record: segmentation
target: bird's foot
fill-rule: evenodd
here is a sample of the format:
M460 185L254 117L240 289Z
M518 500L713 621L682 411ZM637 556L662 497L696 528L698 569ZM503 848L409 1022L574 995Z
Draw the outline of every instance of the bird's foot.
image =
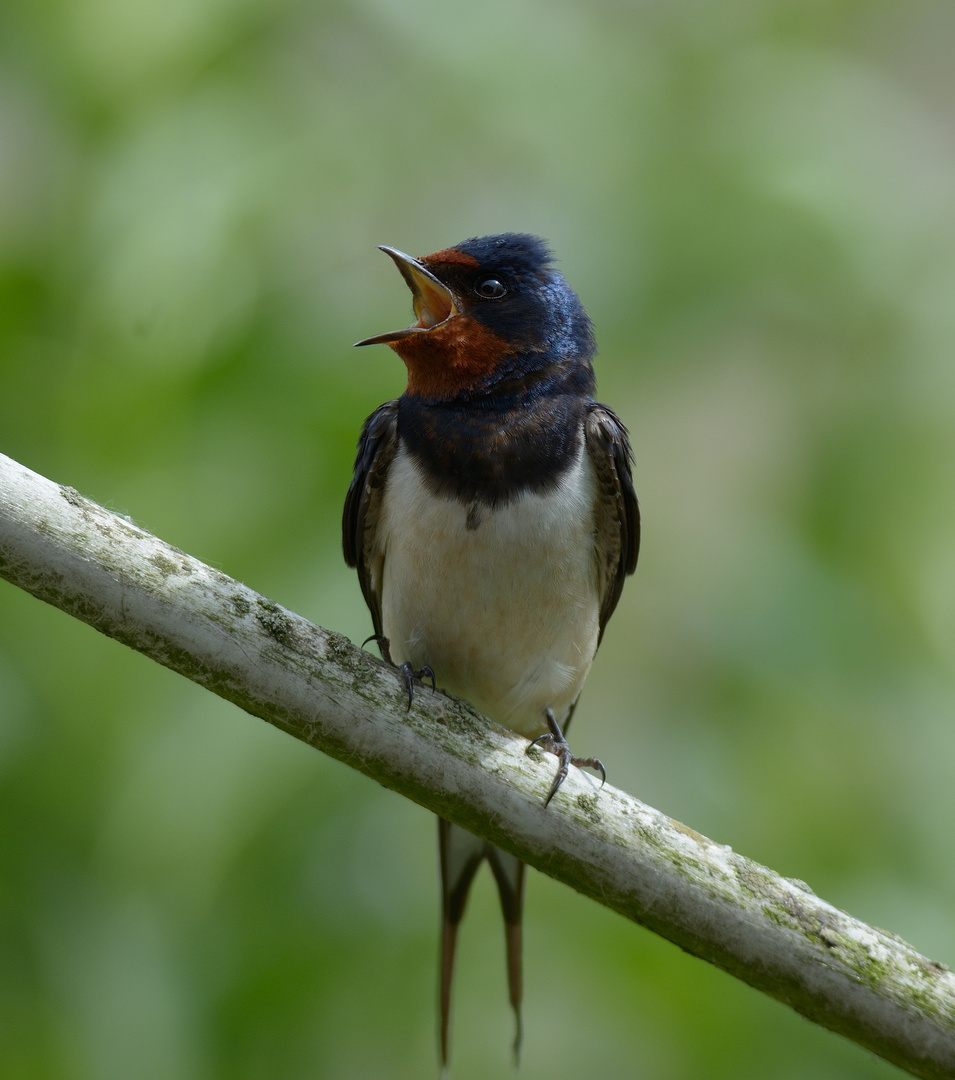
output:
M547 708L545 715L549 731L533 740L528 747L540 746L557 756L559 761L559 768L544 804L545 809L561 786L568 773L570 764L580 768L586 767L599 771L602 778L601 787L606 781L606 771L601 761L595 757L579 758L573 755L551 709Z
M408 707L409 711L413 701L415 682L430 679L433 691L436 689L434 670L427 664L416 670L410 662L405 662L397 667L403 678L408 696Z
M436 683L433 669L427 664L416 670L410 662L405 662L399 665L394 662L391 656L389 639L385 635L373 634L362 643L362 648L371 641L375 641L379 647L383 660L390 665L397 668L403 679L408 695L408 710L412 705L416 681L430 679L433 689L436 690Z
M365 639L360 646L364 648L368 643L373 641L378 645L381 656L384 661L392 666L396 666L391 658L390 649L390 642L388 638L380 634L372 634Z

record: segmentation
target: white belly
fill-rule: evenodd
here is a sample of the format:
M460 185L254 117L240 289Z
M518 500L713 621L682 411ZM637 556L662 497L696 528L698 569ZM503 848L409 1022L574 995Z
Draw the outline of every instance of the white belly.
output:
M530 737L546 731L545 708L562 722L580 690L594 656L598 638L599 604L594 545L595 474L584 450L557 490L544 496L527 494L498 511L481 506L470 509L472 528L468 528L469 508L460 502L436 498L427 490L410 455L401 447L389 471L379 532L383 562L381 589L383 633L389 638L393 661L432 667L439 687L464 698L499 723Z

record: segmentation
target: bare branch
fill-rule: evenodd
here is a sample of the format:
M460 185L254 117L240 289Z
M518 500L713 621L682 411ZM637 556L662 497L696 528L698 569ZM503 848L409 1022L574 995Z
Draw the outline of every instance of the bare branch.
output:
M467 704L427 690L419 692L410 711L401 680L388 667L334 633L321 629L81 496L0 455L0 576L378 781L523 858L526 862L778 999L817 1023L844 1035L919 1077L955 1077L955 975L920 955L900 939L852 918L818 898L802 883L784 879L609 786L602 788L574 769L551 808L542 807L553 773L553 760L475 713Z

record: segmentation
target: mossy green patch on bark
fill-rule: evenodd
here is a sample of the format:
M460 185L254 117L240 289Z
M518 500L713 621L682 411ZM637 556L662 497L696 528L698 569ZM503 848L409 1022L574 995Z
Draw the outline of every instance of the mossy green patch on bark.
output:
M164 578L186 572L190 572L161 553L156 553L149 557L148 561L158 569Z

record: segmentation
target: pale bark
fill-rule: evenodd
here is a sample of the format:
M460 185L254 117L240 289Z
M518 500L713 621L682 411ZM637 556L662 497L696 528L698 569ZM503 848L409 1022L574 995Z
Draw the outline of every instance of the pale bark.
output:
M558 796L545 811L543 801L554 774L554 759L485 720L463 702L420 689L409 711L404 686L394 671L338 634L319 628L100 506L0 455L0 576L421 804L512 851L531 865L788 1004L813 1021L844 1035L919 1077L955 1077L955 975L919 954L899 938L858 921L820 899L800 882L788 880L683 826L609 785L603 787L574 769Z

